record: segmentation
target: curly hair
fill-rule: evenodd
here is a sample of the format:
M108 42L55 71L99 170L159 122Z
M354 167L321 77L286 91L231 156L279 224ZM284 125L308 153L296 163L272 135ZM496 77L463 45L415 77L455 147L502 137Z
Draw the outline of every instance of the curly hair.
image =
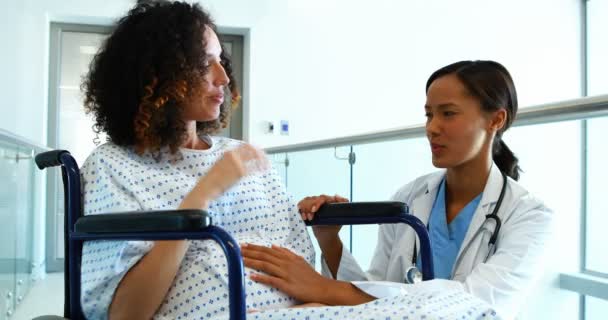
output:
M183 106L199 93L201 83L207 73L204 34L206 26L216 32L215 26L210 16L197 4L178 2L159 1L139 3L118 21L113 32L106 40L91 62L89 71L84 79L81 87L84 92L84 104L86 112L93 115L95 122L93 129L96 133L105 132L113 143L122 146L133 146L139 154L146 151L157 152L167 146L174 154L186 137L186 125L182 118ZM221 105L218 119L197 123L198 134L215 134L228 125L232 109L238 103L240 96L233 74L230 57L222 51L221 62L230 81L228 85L231 99Z

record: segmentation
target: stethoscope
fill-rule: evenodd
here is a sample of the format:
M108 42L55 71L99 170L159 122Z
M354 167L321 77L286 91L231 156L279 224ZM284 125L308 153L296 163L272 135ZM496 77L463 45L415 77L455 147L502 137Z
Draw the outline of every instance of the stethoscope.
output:
M492 212L486 216L486 218L484 222L471 239L456 260L453 268L453 272L459 268L462 258L469 249L471 245L477 237L488 230L483 226L490 220L495 220L495 225L488 244L489 249L487 254L483 261L485 263L495 251L497 238L501 227L501 219L497 214L503 201L508 181L506 174L502 172L503 181L502 188L495 206ZM405 279L405 283L414 284L422 281L422 274L416 265L418 253L416 243L414 243L414 250L412 260L412 265L406 270Z

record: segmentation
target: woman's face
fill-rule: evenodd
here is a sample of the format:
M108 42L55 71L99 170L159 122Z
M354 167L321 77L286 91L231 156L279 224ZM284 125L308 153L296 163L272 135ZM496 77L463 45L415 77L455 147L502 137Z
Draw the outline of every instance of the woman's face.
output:
M471 96L457 76L452 74L443 76L432 82L427 92L425 111L427 119L426 124L426 134L431 148L433 165L439 168L453 168L464 164L479 156L488 155L491 145L495 127L493 119L482 111L480 103L475 97Z
M224 97L225 87L229 84L229 79L221 63L221 57L222 49L218 38L214 31L206 27L204 34L206 44L205 51L208 70L199 86L195 91L196 95L192 97L190 102L186 107L184 111L184 117L186 121L192 120L201 122L214 120L218 118L220 114L220 107L224 101Z

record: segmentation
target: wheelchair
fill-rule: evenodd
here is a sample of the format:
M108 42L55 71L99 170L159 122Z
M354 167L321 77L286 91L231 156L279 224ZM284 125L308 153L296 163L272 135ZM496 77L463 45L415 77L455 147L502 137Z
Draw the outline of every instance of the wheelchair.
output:
M53 150L36 155L35 162L39 169L60 166L62 174L65 204L64 227L65 253L64 278L64 317L46 315L34 319L39 320L66 319L80 320L85 318L80 304L81 290L81 263L82 249L84 241L101 240L214 240L220 245L227 259L230 319L245 320L246 316L245 288L244 269L239 244L223 229L214 225L211 217L205 210L173 210L124 212L83 216L80 174L77 163L67 150ZM423 280L433 280L433 267L430 242L426 227L419 219L409 214L407 206L400 202L361 202L357 203L340 203L324 205L312 221L306 221L306 225L346 225L392 223L406 223L414 229L420 239Z

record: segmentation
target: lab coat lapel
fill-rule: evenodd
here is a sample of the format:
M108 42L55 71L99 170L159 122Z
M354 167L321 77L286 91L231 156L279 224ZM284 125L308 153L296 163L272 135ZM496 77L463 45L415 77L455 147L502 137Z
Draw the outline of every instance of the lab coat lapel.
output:
M428 225L428 222L433 205L436 198L437 192L440 184L445 175L445 171L441 171L432 174L429 176L425 184L421 185L421 187L416 194L415 198L412 201L411 213L421 220L423 223Z
M418 189L414 198L412 201L411 211L410 212L428 226L428 222L434 202L436 198L439 186L445 175L445 171L440 171L430 175L424 184L422 184L420 189ZM419 239L415 236L415 232L410 227L414 241L415 241L417 250L420 250L420 246ZM411 255L413 255L412 251Z
M486 219L486 215L490 213L497 201L501 190L503 179L500 171L496 164L493 164L481 199L470 224L460 249L458 256L462 255L462 251L473 239L473 237L478 230L483 224ZM470 254L477 252L475 245L471 244L471 247L467 253ZM482 237L479 236L474 240L479 241Z

